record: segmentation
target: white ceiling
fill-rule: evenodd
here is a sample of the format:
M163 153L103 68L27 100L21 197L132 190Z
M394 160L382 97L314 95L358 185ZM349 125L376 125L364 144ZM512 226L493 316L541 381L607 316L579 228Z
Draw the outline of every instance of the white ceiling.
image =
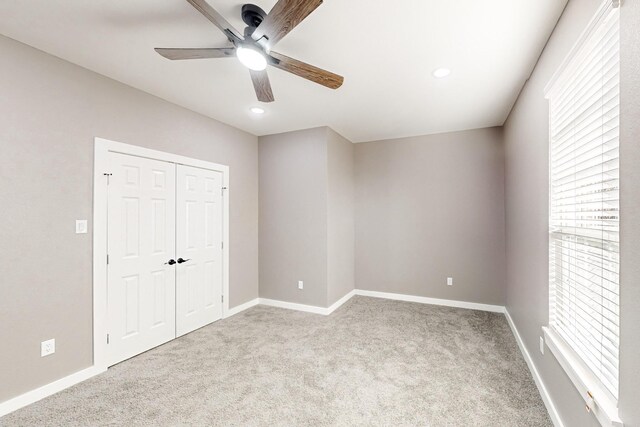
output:
M258 105L247 70L234 58L169 62L153 51L153 47L206 47L225 46L226 38L185 0L1 0L0 5L0 33L149 93L257 135L262 135L320 126L329 126L354 142L366 141L502 125L565 5L567 0L327 0L273 49L284 54L343 75L346 81L341 88L334 91L273 68L269 72L276 101L265 105L266 113L260 117L250 114L249 107ZM244 26L240 18L241 0L207 0L241 32ZM445 79L435 80L430 73L439 67L449 67L453 73ZM255 0L267 12L276 0Z

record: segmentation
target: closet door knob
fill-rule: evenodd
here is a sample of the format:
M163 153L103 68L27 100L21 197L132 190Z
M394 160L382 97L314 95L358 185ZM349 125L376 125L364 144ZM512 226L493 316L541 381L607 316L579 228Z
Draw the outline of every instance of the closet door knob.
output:
M167 262L163 264L168 265L166 264L171 265L177 264L176 263L176 261L172 259L171 259Z
M190 261L190 259L188 259L178 258L177 263L180 264L184 263L188 261Z

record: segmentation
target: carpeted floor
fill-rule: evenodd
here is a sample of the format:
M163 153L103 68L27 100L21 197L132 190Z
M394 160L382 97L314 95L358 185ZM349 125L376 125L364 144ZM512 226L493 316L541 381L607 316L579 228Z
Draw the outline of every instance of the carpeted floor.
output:
M552 426L546 410L504 316L499 314L355 296L330 317L262 306L258 306L225 320L213 324L113 367L105 373L0 419L2 426L197 425L202 426L372 426Z

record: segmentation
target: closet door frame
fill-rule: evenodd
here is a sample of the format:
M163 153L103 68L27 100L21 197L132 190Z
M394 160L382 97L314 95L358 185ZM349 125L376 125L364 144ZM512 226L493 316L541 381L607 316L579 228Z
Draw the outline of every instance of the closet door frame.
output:
M109 168L109 152L135 156L216 171L222 173L223 188L222 207L223 258L222 262L223 286L222 319L229 317L229 166L131 145L96 137L94 141L93 209L93 362L93 366L100 371L106 370L107 366L107 255L107 227L108 223L107 212Z

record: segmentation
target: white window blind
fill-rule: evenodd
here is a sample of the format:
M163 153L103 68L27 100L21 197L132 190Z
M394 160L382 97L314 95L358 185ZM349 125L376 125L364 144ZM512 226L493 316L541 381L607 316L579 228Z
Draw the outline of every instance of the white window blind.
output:
M619 330L619 21L619 9L610 1L574 53L562 68L548 93L550 116L550 326L570 346L616 401L618 396Z

